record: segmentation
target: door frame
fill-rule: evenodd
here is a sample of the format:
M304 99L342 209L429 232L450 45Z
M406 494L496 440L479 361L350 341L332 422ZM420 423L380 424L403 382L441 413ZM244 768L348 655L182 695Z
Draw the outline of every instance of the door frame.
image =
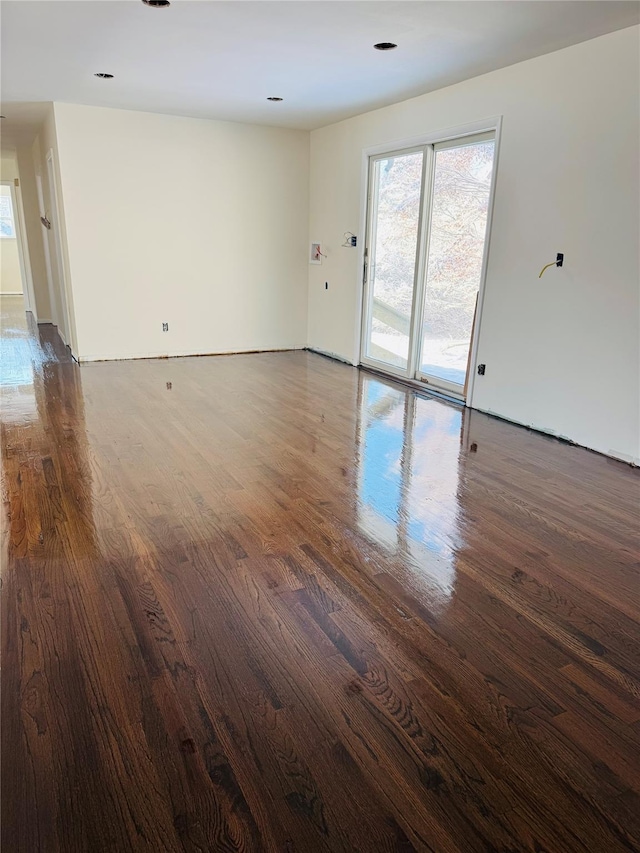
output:
M62 229L62 219L58 189L57 167L54 149L49 149L45 157L51 210L51 223L52 227L48 232L49 236L53 238L54 261L56 265L58 287L53 289L60 291L54 295L59 296L62 318L58 317L57 330L64 343L73 351L73 330L71 324L71 313L69 301ZM60 319L64 319L64 334L60 326ZM57 303L54 311L57 315Z
M49 244L48 231L43 222L46 217L46 209L43 186L43 176L37 172L35 176L38 201L39 214L41 223L41 235L45 260L45 266L50 308L50 317L46 319L42 319L41 322L46 323L50 322L58 327L58 322L56 310L56 303L54 291L50 250Z
M490 245L503 116L499 115L441 130L367 147L362 150L361 171L361 194L360 233L364 235L359 252L358 309L356 319L356 338L358 342L358 363L408 382L420 389L450 396L463 401L468 406L472 405L478 344L480 332ZM428 174L423 174L423 191L421 199L421 217L419 229L420 244L417 262L417 272L414 278L414 297L412 309L410 346L407 372L364 356L364 337L368 327L369 301L368 297L367 254L369 246L369 215L371 200L371 189L370 182L372 162L380 156L398 154L463 138L490 132L495 134L494 160L488 208L483 260L478 292L475 324L470 344L469 371L467 378L466 399L456 392L436 387L415 377L419 337L414 333L416 312L423 307L424 288L420 286L426 272L428 216L424 214L431 206L433 153L423 159L423 171L429 159L431 167ZM408 375L409 367L415 365L414 375Z

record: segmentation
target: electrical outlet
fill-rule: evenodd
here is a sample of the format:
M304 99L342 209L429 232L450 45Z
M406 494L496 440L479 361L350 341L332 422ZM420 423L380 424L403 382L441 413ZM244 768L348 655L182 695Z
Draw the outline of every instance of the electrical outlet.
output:
M477 370L478 375L485 375L486 367L487 366L483 363L478 365Z
M168 322L163 322L162 325L162 330L163 332L167 332L169 328L169 326Z

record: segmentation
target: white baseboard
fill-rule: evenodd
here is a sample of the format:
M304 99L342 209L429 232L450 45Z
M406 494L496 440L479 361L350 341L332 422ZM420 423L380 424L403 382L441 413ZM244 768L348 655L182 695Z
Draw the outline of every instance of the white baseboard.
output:
M3 291L1 292L0 293L0 298L8 296L19 296L23 297L24 296L23 292Z
M53 325L53 321L50 319L45 319L38 319L37 323L38 325L45 324L49 324Z

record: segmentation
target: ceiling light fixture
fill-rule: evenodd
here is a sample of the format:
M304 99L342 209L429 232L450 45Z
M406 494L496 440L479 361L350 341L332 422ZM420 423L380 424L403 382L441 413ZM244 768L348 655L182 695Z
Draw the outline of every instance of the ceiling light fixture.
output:
M281 97L274 96L270 96L266 98L268 99L266 100L273 102L279 102L283 101L283 98Z
M153 8L165 8L170 6L170 0L141 0L144 4Z
M101 79L111 79L115 76L114 75L109 73L99 72L101 73L95 73L94 76Z
M397 44L389 42L381 42L377 43L373 46L376 50L383 51L388 51L397 48Z

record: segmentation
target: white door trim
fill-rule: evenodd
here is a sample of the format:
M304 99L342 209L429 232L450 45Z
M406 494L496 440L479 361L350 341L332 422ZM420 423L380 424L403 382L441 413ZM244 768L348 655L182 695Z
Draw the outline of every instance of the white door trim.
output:
M64 333L58 321L58 332L67 346L71 346L72 339L71 322L68 293L62 233L60 206L58 192L55 155L53 149L49 149L46 156L46 164L48 176L51 208L51 220L54 244L55 261L58 274L60 305L64 321Z
M57 326L58 322L52 275L52 271L48 231L41 222L41 235L43 243L48 292L50 307L51 322ZM38 200L39 214L42 219L46 218L46 212L42 182L42 177L39 173L35 175Z

